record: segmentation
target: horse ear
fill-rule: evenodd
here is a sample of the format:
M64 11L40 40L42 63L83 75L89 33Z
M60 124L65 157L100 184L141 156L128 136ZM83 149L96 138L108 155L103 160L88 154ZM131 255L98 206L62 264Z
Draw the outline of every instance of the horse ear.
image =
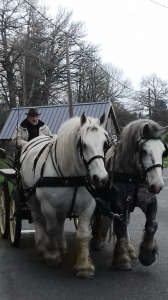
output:
M143 130L143 137L147 137L149 135L150 129L149 128L149 124L148 123L144 125Z
M100 125L103 125L105 121L105 111L100 118L99 121L100 121Z
M81 116L81 126L82 126L86 123L87 119L84 112L83 112Z

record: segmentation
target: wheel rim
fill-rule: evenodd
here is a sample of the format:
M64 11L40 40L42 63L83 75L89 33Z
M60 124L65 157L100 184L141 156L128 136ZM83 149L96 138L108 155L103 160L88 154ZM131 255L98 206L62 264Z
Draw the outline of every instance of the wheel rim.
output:
M0 198L0 229L2 234L4 234L5 230L6 218L6 213L5 202L5 198L4 191L1 187Z
M15 238L16 228L16 217L13 217L13 215L15 211L15 202L13 198L11 196L10 207L10 232L11 242L14 242Z

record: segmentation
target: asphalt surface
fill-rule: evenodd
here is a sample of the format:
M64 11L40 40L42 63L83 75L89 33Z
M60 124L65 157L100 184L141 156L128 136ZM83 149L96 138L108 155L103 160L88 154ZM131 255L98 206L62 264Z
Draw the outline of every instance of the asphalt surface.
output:
M19 248L13 248L10 244L9 240L0 239L0 300L72 300L90 300L94 299L119 300L123 299L126 300L152 300L160 300L168 299L168 195L168 169L164 169L164 179L165 185L158 197L158 212L157 219L159 226L156 235L156 239L159 249L159 255L154 264L148 267L143 267L137 259L132 262L132 271L116 271L111 269L111 259L113 242L109 243L106 241L104 248L99 251L90 250L92 260L96 268L95 279L76 279L73 270L76 254L75 229L73 221L66 219L66 233L68 244L68 254L64 255L61 265L57 268L49 268L36 256L33 233L22 233L21 242ZM129 228L133 245L138 253L138 247L141 240L145 219L143 214L138 208L132 214ZM28 224L24 224L25 229Z

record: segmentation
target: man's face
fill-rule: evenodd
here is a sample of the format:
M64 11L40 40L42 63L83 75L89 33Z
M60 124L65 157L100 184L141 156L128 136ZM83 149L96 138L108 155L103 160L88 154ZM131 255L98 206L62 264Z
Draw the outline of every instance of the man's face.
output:
M27 116L28 121L32 124L35 125L37 125L38 121L38 116Z

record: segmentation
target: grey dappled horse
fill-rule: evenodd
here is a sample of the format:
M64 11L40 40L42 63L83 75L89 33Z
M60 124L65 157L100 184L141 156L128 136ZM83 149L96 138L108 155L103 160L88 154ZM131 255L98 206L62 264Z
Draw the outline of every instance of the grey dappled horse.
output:
M94 267L90 258L88 245L90 237L89 224L95 208L95 201L85 188L85 175L92 186L103 186L109 177L104 165L104 152L107 147L108 141L108 135L103 126L105 119L105 114L100 119L88 118L83 114L81 118L75 117L64 123L60 128L57 135L50 139L46 137L39 137L31 141L23 148L21 156L21 178L24 190L31 191L30 188L36 187L28 202L31 209L33 220L35 227L35 238L38 255L42 255L49 265L58 265L61 260L60 256L62 252L66 252L67 248L64 232L64 222L71 208L73 201L73 212L78 215L79 222L76 235L78 242L78 255L75 267L77 277L90 278L94 276Z
M139 248L139 261L146 266L150 265L156 260L157 247L154 238L158 225L156 221L157 207L157 200L156 196L161 190L164 184L162 176L163 160L163 156L166 149L161 140L161 136L168 130L168 126L162 127L153 121L146 119L140 119L129 124L123 129L119 143L114 143L108 151L106 155L106 168L111 175L111 179L105 188L98 189L98 195L109 205L112 212L121 215L121 218L115 218L113 229L117 239L114 248L112 260L112 266L117 269L123 270L127 270L131 269L130 260L136 257L135 250L131 244L127 227L129 221L128 214L133 211L135 207L139 207L144 213L146 217L145 227L142 241ZM103 245L103 241L106 236L109 224L107 217L95 212L95 218L93 224L91 246L95 249L100 249ZM107 224L105 228L105 221Z

